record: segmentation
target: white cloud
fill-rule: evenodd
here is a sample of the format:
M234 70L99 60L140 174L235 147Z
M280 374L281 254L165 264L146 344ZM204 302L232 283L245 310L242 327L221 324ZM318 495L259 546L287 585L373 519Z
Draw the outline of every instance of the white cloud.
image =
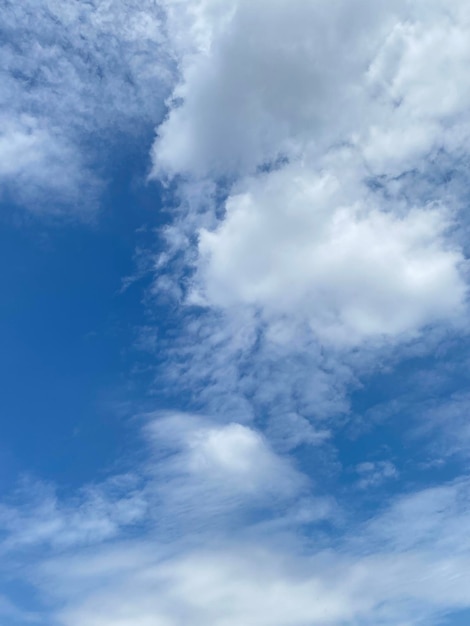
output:
M358 464L356 468L359 479L357 484L360 489L365 489L377 487L381 485L386 481L392 479L397 479L399 475L395 465L389 461L379 461L373 462L369 461Z
M60 500L52 486L26 480L7 502L0 503L0 554L7 555L17 550L40 548L63 548L95 544L112 540L125 530L153 519L162 535L191 528L193 532L224 529L224 524L242 523L245 516L256 510L260 514L283 504L286 513L299 496L309 491L309 481L295 467L291 460L276 453L262 434L250 427L234 423L221 424L199 416L179 413L160 413L145 416L146 424L144 431L148 447L148 455L132 473L113 476L106 481L85 487L74 498Z
M462 3L456 2L449 11L442 3L433 3L427 11L422 2L413 9L409 20L400 20L390 32L368 70L370 85L380 101L385 104L381 119L369 126L363 147L365 157L377 173L399 174L404 170L416 167L421 159L431 153L442 149L459 157L468 152L470 135L468 112L469 98L469 80L465 70L470 58L469 30L470 24Z
M315 428L304 416L297 413L288 412L272 415L268 423L267 432L270 439L274 441L279 448L284 449L291 450L302 444L307 445L318 446L329 440L331 436L331 432L326 429Z
M463 310L466 294L462 253L449 230L463 204L461 189L433 181L469 152L468 77L465 72L470 51L470 26L461 1L449 7L435 1L432 5L362 1L352 7L345 1L313 3L257 0L222 3L215 0L200 0L184 5L167 1L168 30L181 75L166 121L159 126L152 153L154 177L179 175L194 180L225 181L221 188L227 197L224 206L191 196L182 245L197 276L191 302L232 311L235 316L246 306L260 313L272 339L290 342L298 329L309 326L320 343L348 347L378 339L407 340L428 326L456 319ZM187 228L200 234L196 252Z
M446 483L404 495L395 500L382 514L367 524L367 541L372 550L384 545L391 551L405 552L409 550L426 550L431 554L442 555L449 554L450 557L458 552L465 553L470 549L470 542L465 529L469 521L470 514L469 499L469 481L467 476L463 476L451 483Z
M361 524L331 499L316 494L314 478L318 446L300 457L313 476L310 481L282 451L335 437L336 420L313 426L311 421L347 410L343 389L354 382L355 366L372 347L414 338L429 325L453 322L465 310L465 259L453 236L462 199L451 186L435 186L441 150L452 164L468 152L468 23L462 1L445 7L442 2L367 2L282 0L192 1L166 0L168 51L182 78L153 148L153 176L184 176L190 181L179 189L188 207L184 225L166 230L172 246L155 267L178 298L191 286L189 303L207 306L188 310L187 326L165 364L171 376L218 420L174 413L147 416L150 455L135 472L139 479L114 491L104 483L63 502L47 490L41 502L3 505L0 511L2 572L21 576L43 593L52 618L61 626L208 626L345 626L416 626L436 621L445 613L469 607L469 479L402 496ZM142 7L113 2L96 5L48 4L34 24L32 4L20 7L22 21L29 24L21 55L11 49L6 56L9 75L5 109L14 102L23 80L31 85L5 122L0 148L9 157L0 173L7 189L13 179L27 180L32 189L47 185L49 163L57 180L75 181L69 189L79 189L88 168L87 147L80 140L90 131L126 127L142 117L155 124L161 111L162 67L152 61L161 50L160 14L151 3ZM357 467L366 487L395 476L394 466L383 462ZM64 32L73 36L69 55L56 42ZM173 260L186 279L176 285ZM341 349L360 346L356 360ZM16 35L19 22L8 13ZM165 258L170 259L170 273L164 274ZM340 519L348 526L329 527ZM188 266L196 271L188 282Z
M243 425L216 424L203 418L180 414L155 415L145 429L153 453L140 469L140 488L133 477L118 476L91 490L91 497L53 501L47 496L42 507L18 501L8 512L13 523L6 529L15 540L4 539L0 573L28 584L47 602L41 615L60 626L104 626L120 624L179 626L186 624L220 626L261 624L267 626L355 625L374 626L419 625L435 621L446 613L470 607L468 595L470 552L468 533L470 494L468 478L396 497L387 507L361 522L349 515L347 521L326 534L322 528L335 518L335 503L308 496L298 487L305 481L284 458L275 454L260 434ZM92 542L87 534L97 518L115 522L113 534L94 532ZM267 493L282 496L282 506L272 508L268 515L257 507ZM146 503L137 516L124 516L119 512L135 499ZM233 525L230 518L243 506L252 512ZM184 506L177 510L168 494L183 493ZM229 517L214 515L217 500L222 508L231 502ZM36 550L47 538L48 552ZM138 524L139 538L132 533L132 524ZM205 519L205 526L194 521ZM45 531L45 519L51 529Z
M368 58L376 46L382 29L381 19L384 3L362 0L353 7L345 1L305 3L300 0L263 0L223 3L216 0L190 2L186 9L179 3L168 3L174 9L169 21L170 34L179 42L183 40L188 45L178 48L182 78L174 93L177 104L171 109L167 121L159 127L154 152L154 174L239 175L252 171L259 165L301 151L309 142L314 141L318 149L327 147L333 140L341 140L359 114L356 81L367 68Z
M195 315L183 319L185 326L164 364L163 375L170 385L190 389L196 406L203 406L208 415L222 415L227 419L249 425L254 420L265 426L265 419L269 418L270 426L267 434L271 440L284 449L287 441L300 443L299 426L303 431L303 437L321 443L309 428L302 427L303 419L295 420L281 416L298 415L309 421L341 415L349 410L344 388L354 382L354 375L348 362L326 353L310 335L295 327L288 318L279 320L268 328L260 328L256 316L246 309L237 308L235 313L214 311L200 315L197 309ZM327 423L313 428L322 431L329 428Z
M147 505L142 493L134 483L136 479L131 476L118 476L103 484L89 487L78 494L76 498L68 502L61 502L52 487L36 482L26 481L16 494L12 502L0 504L0 531L5 535L0 544L0 553L6 554L17 549L29 549L39 546L53 546L61 548L78 545L98 543L111 538L119 534L121 527L138 523L146 514Z
M169 31L179 63L181 80L174 93L175 102L165 123L160 126L154 150L154 173L239 176L254 171L258 166L284 156L303 155L307 149L319 156L337 143L353 142L377 173L398 173L414 166L433 149L468 149L468 77L466 70L470 53L469 22L464 2L456 2L449 6L442 3L374 2L363 0L353 6L344 1L307 3L299 1L267 0L223 2L216 0L195 0L190 3L167 1Z
M0 134L0 186L1 199L13 198L15 202L27 206L34 212L46 212L50 214L61 214L65 209L76 210L84 217L89 216L96 207L96 201L102 186L101 182L87 167L82 156L70 140L32 116L21 114L17 117L3 118Z
M36 2L28 0L20 4L7 2L2 10L0 65L3 77L0 104L2 131L0 138L0 192L6 193L8 198L37 212L56 213L67 211L87 215L96 205L96 200L101 188L101 161L108 145L117 144L122 137L139 137L145 128L159 121L163 113L163 101L171 79L171 63L163 48L162 10L152 2L137 3L133 1L86 3L47 1L38 6Z
M198 525L212 525L218 516L230 515L235 520L248 509L276 506L280 502L288 503L306 488L306 479L285 459L276 454L262 435L251 428L237 423L218 424L199 417L182 414L153 416L147 429L159 460L155 463L154 470L159 478L155 491L165 518L173 525L190 517L194 528Z
M469 607L468 591L470 555L466 531L468 524L468 478L459 482L402 496L365 524L351 523L347 532L328 541L320 535L305 539L294 525L281 533L265 528L247 540L246 529L240 528L221 541L219 536L205 537L202 545L193 534L164 541L152 532L136 541L123 539L110 545L53 556L37 563L29 579L57 608L53 616L60 626L104 626L119 624L181 626L190 622L195 625L230 626L238 624L274 626L341 625L392 626L397 624L418 625L434 622L447 613Z
M458 268L464 259L459 251L446 244L444 238L448 223L445 210L431 207L401 211L399 207L380 207L371 192L338 173L317 174L306 167L295 164L250 180L227 200L225 218L215 231L200 230L200 268L198 279L209 304L224 307L243 305L258 308L268 321L286 316L301 323L307 322L319 338L325 343L354 344L373 337L405 335L426 325L458 314L464 302L466 289ZM342 161L346 168L351 167L347 159Z

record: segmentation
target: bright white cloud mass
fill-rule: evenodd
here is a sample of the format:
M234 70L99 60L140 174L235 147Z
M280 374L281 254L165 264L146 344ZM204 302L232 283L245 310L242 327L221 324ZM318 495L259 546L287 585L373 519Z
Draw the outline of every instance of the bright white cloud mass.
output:
M18 5L3 2L1 63L4 77L0 98L0 195L15 207L43 221L47 215L95 216L97 226L114 159L136 149L145 156L148 189L160 185L166 218L151 246L137 255L136 277L123 277L123 292L145 275L152 279L138 300L153 325L160 314L164 320L155 333L145 325L137 344L150 358L152 411L135 410L131 428L139 430L139 455L121 472L119 464L71 493L60 491L60 479L24 479L0 505L0 620L12 625L97 626L461 626L470 614L470 478L466 461L468 457L468 226L470 131L470 7L465 1L421 0L188 0L61 2L29 0ZM35 602L23 603L12 582L27 587Z

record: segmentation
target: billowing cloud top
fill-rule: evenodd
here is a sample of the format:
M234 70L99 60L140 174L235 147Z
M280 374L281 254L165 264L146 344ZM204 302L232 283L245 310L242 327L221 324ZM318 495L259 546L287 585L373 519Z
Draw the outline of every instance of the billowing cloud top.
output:
M286 315L308 325L321 341L353 345L366 340L409 336L434 323L460 316L466 297L462 252L449 234L462 200L458 189L436 183L468 149L467 77L460 74L470 53L466 36L469 23L459 2L449 10L436 3L430 6L365 1L352 6L347 2L226 2L206 1L185 7L170 2L169 30L177 40L181 76L168 116L161 126L153 149L154 175L227 181L224 218L199 230L199 253L192 293L193 301L218 307L253 306L268 324Z

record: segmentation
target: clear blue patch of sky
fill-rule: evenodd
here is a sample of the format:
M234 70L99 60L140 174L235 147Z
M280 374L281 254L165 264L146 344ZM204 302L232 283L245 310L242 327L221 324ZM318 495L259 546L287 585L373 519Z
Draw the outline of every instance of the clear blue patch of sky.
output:
M128 147L122 160L116 158L110 166L110 185L103 199L103 204L94 224L66 223L55 228L48 220L25 218L19 226L7 206L1 207L0 232L0 293L0 490L9 489L19 474L26 472L73 487L96 478L129 446L132 430L125 419L119 419L138 409L137 399L144 396L144 381L131 374L135 356L130 348L135 338L135 328L145 322L142 304L142 285L136 285L120 294L122 278L135 272L134 252L143 235L135 231L145 225L150 233L169 217L161 211L160 189L156 184L145 185L147 151L137 153ZM154 323L165 325L164 311L161 318Z
M468 626L470 623L470 610L463 610L458 612L454 612L446 616L439 622L439 626Z

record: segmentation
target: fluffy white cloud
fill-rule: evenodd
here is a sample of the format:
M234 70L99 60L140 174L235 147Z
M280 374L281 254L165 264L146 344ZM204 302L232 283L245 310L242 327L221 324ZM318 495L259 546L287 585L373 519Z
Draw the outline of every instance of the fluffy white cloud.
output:
M409 19L399 19L381 46L378 53L369 66L367 77L372 92L383 107L376 120L368 120L364 126L362 149L365 157L375 172L397 175L406 170L420 167L420 160L427 155L438 159L439 150L444 150L460 158L469 151L470 123L468 113L470 86L465 70L470 60L470 45L469 41L470 23L463 3L457 1L449 12L443 4L436 2L425 8L422 2L411 8Z
M295 164L250 180L227 201L225 218L215 231L201 230L200 237L201 268L199 278L209 305L228 307L241 304L259 308L266 319L285 316L308 324L322 340L352 345L370 337L406 334L434 321L458 315L465 297L465 286L458 267L464 262L461 253L445 244L444 237L448 222L445 211L430 207L399 212L381 210L372 192L332 173L314 174L306 167Z
M169 29L178 43L183 39L187 47L178 46L182 78L174 93L175 103L165 123L158 128L158 138L154 147L154 174L238 175L254 170L258 165L300 151L313 140L318 150L343 137L357 123L359 112L358 79L365 70L382 31L383 2L364 0L352 6L345 1L307 3L300 0L263 0L223 3L216 0L203 0L190 3L185 9L178 2L170 4Z
M433 149L468 149L468 76L465 70L470 54L469 22L464 2L456 2L450 7L442 3L374 2L363 0L352 7L347 1L305 3L300 1L268 0L221 2L214 0L195 0L190 3L167 0L168 26L181 74L181 80L174 92L174 102L165 123L160 126L154 150L154 173L239 176L282 157L303 154L307 148L318 155L337 143L350 142L366 157L371 167L381 173L398 173L416 165L416 159L424 157Z
M237 423L218 424L198 417L181 414L172 414L152 419L147 429L160 460L154 466L159 478L155 492L169 521L174 524L189 516L194 523L212 524L210 517L229 514L235 518L249 508L260 508L273 506L282 501L287 502L297 496L306 485L305 477L295 470L289 461L276 454L262 435L251 428Z
M251 306L271 328L270 335L292 341L292 329L307 325L321 342L349 346L380 338L408 339L427 326L457 317L462 311L466 296L462 253L448 235L456 209L463 207L459 189L435 182L469 152L468 77L464 72L470 56L470 24L462 2L453 5L368 2L291 2L195 0L184 8L180 2L167 2L168 28L181 74L166 121L159 127L153 150L153 175L229 181L225 206L215 206L216 221L199 228L198 258L188 254L197 271L191 302L237 311ZM192 228L196 228L199 207L192 211Z
M441 0L380 2L277 0L165 0L167 47L181 77L153 148L153 176L183 176L190 182L180 189L188 208L184 226L166 230L176 257L183 250L181 286L171 272L164 277L165 255L158 265L162 285L166 280L178 296L190 284L190 301L213 309L193 313L166 365L174 379L220 420L177 414L154 414L146 428L151 456L136 469L137 479L115 491L101 484L64 503L47 491L42 502L3 505L0 509L2 576L18 575L44 594L52 620L62 626L203 626L325 626L414 626L437 621L444 613L469 608L469 479L402 496L361 524L331 499L320 496L292 460L278 452L305 445L299 458L313 475L319 443L335 436L336 421L313 426L312 419L346 410L342 390L353 378L354 366L370 346L415 337L424 327L455 319L464 309L466 294L464 256L453 235L461 199L451 185L437 185L441 152L452 166L468 152L468 19L463 1L446 7ZM11 181L29 181L33 189L48 185L48 166L57 180L75 181L69 189L79 189L87 169L86 132L127 126L138 117L155 124L160 110L161 66L152 62L162 49L160 11L153 4L103 3L81 6L50 2L34 23L32 4L19 7L26 28L21 56L8 44L5 110L14 102L24 79L30 85L5 119L0 175L8 191ZM395 475L393 466L382 463L357 468L367 485ZM70 55L56 43L63 31L71 35ZM10 10L8 26L17 36L16 14ZM347 354L326 348L365 348ZM196 271L188 281L188 263Z

